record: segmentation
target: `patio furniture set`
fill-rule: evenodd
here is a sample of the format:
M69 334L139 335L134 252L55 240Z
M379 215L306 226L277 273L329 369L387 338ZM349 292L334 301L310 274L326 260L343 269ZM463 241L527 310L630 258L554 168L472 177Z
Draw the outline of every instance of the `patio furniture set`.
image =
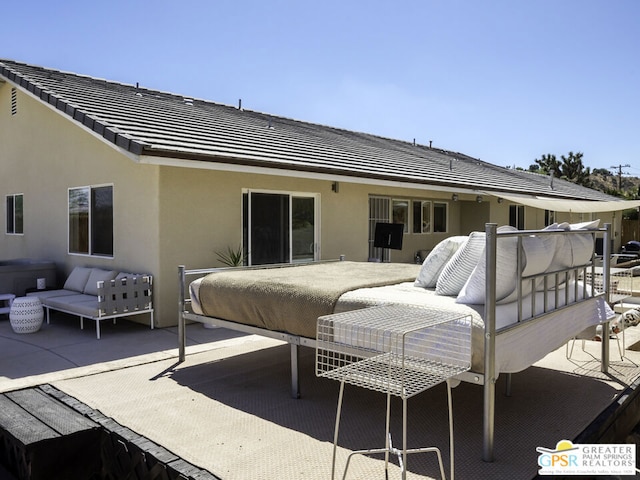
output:
M148 313L150 317L150 328L154 328L154 312L152 298L152 275L138 274L86 267L75 267L61 289L27 289L25 296L17 297L13 294L0 294L0 313L9 314L12 328L17 333L33 333L39 330L44 319L50 324L50 311L52 310L79 316L81 329L84 327L84 319L94 320L96 324L96 337L100 340L100 321L112 319L115 324L116 318Z

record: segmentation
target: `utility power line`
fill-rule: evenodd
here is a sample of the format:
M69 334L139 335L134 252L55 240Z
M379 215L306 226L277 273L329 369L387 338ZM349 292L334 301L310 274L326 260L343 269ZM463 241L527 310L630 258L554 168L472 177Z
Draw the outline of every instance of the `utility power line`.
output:
M622 171L623 168L630 168L629 164L622 165L620 164L616 166L611 166L610 168L619 170L618 171L618 190L621 190L621 180L623 172Z

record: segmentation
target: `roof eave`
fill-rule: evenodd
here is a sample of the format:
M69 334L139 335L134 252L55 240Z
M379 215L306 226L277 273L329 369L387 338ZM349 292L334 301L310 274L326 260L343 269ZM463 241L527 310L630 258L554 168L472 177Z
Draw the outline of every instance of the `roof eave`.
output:
M175 161L194 162L204 165L220 164L222 166L246 167L248 169L258 169L271 171L292 172L297 172L345 181L354 180L364 181L368 183L379 182L392 182L398 185L405 185L409 187L431 187L440 191L445 190L456 192L482 192L496 196L509 193L522 193L518 190L511 191L487 186L473 186L465 183L441 182L404 176L392 176L384 174L377 174L370 172L358 172L325 167L305 165L292 163L275 163L270 160L221 154L201 154L193 152L181 152L144 145L139 156L160 159L154 163L162 163L161 159L174 160L170 165L175 166ZM567 195L557 194L551 196L555 196L560 199L575 198ZM531 192L530 195L539 195L543 192Z

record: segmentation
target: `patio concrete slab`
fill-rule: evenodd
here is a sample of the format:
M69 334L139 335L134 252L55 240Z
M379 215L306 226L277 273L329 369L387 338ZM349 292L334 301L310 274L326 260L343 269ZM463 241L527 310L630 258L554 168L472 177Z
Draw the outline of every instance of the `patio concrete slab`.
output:
M296 400L289 397L289 347L275 340L242 335L222 329L208 329L198 324L187 326L187 360L177 363L177 328L150 330L148 326L120 320L116 326L105 322L102 339L97 341L93 327L80 330L76 318L61 316L35 334L19 335L12 332L8 321L0 320L0 392L48 383L187 460L223 479L330 479L333 432L338 389L336 382L315 377L313 349L303 349L300 362L302 399ZM498 379L496 424L496 462L486 463L481 460L481 420L482 388L464 383L453 390L455 433L455 476L460 479L531 479L537 475L537 446L553 448L560 439L573 439L601 414L623 390L636 381L640 372L640 328L627 330L625 359L617 357L616 343L612 343L612 363L608 376L599 372L599 343L577 344L570 359L562 347L531 368L513 376L513 396L503 396L504 378ZM339 477L351 450L383 446L385 396L350 386L346 386L337 460ZM449 454L445 389L442 384L409 400L409 446L435 445L441 448L448 472ZM384 478L384 461L379 457L356 456L352 461L349 478ZM409 479L440 478L433 454L421 454L409 457ZM400 446L400 402L392 403L392 432L395 446ZM390 467L390 478L400 478L396 464Z

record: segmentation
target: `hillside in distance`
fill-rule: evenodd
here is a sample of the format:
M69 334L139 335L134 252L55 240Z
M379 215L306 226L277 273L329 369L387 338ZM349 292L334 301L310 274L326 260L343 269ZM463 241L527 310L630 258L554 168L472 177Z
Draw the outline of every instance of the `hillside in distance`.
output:
M607 172L607 174L602 174L600 169L597 172L590 175L590 179L592 183L592 188L616 196L623 197L629 199L635 199L640 198L640 178L623 175L620 177Z

